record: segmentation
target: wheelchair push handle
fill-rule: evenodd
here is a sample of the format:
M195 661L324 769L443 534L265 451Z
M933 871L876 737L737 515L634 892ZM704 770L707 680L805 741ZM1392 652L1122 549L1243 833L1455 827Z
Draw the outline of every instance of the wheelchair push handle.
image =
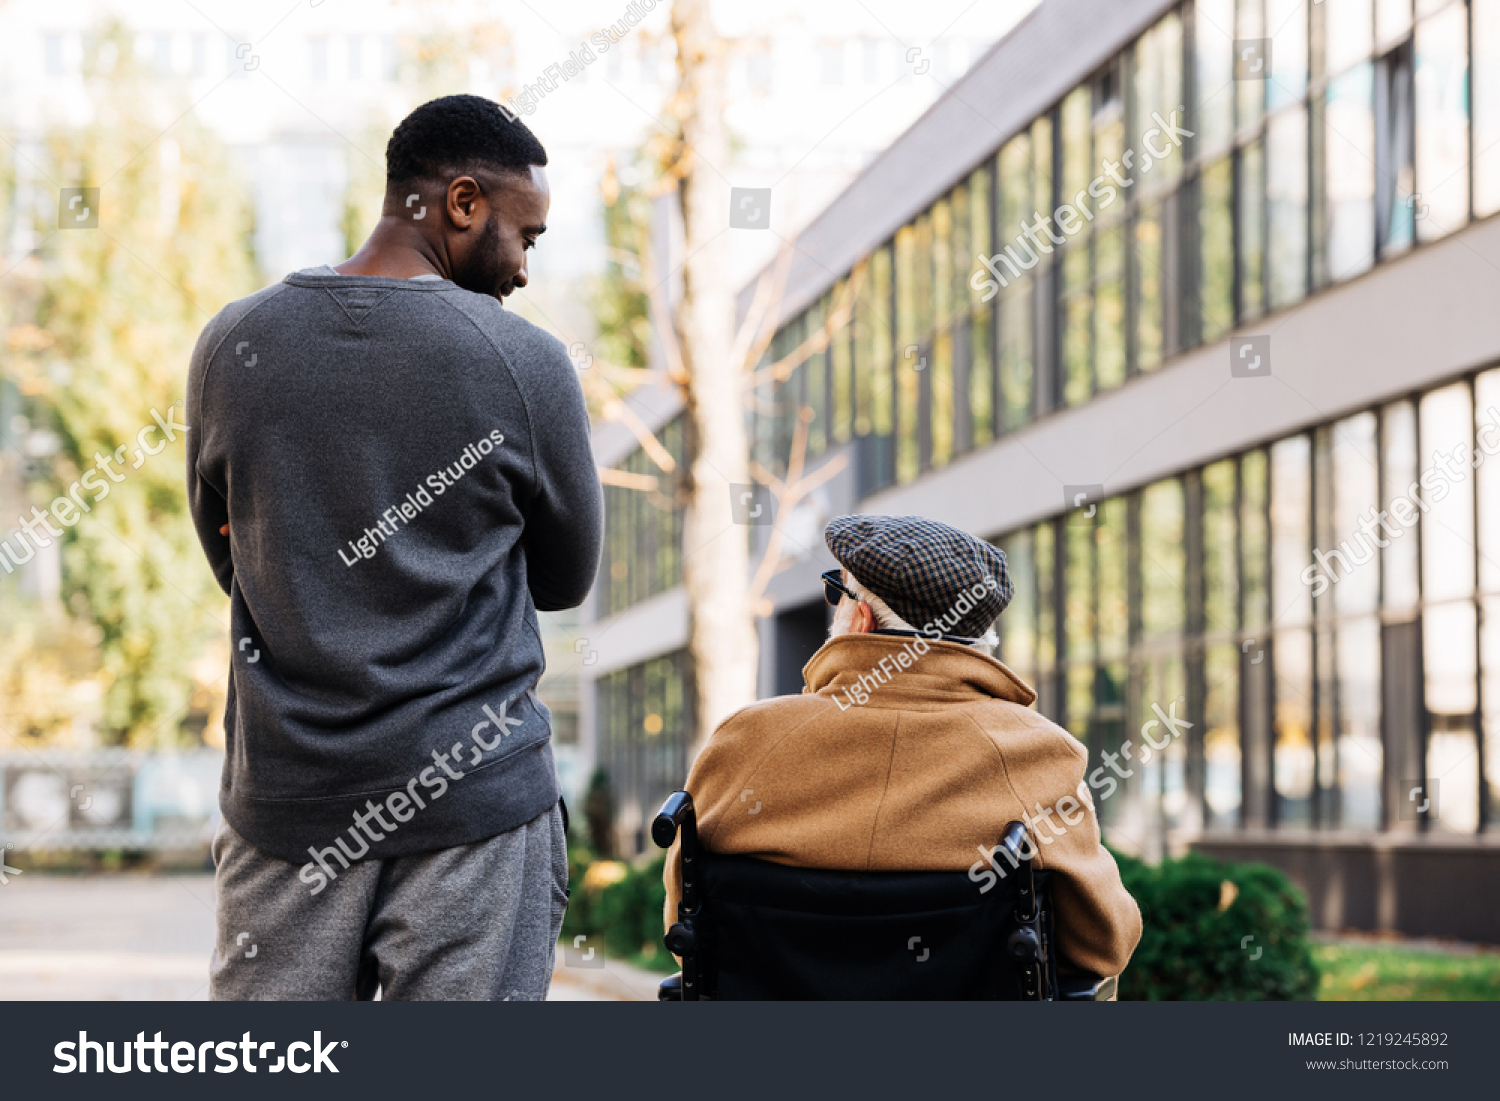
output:
M1027 828L1022 821L1012 821L1007 825L1001 839L1001 848L1006 852L1013 867L1023 863L1029 863L1031 854L1035 851L1029 841Z
M668 797L653 820L651 828L652 839L662 849L670 848L676 838L679 827L686 821L695 824L694 806L691 795L685 790L678 790Z

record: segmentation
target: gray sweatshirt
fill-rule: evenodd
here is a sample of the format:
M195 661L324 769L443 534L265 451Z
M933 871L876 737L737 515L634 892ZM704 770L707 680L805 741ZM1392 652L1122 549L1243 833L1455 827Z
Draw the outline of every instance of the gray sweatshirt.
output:
M343 276L312 268L227 307L207 325L193 354L187 400L189 502L199 538L220 586L231 596L231 646L221 810L235 830L265 852L332 874L355 859L421 852L475 842L532 820L559 799L548 712L532 692L545 666L536 612L577 606L592 585L601 548L602 502L581 386L561 343L492 300L445 281Z

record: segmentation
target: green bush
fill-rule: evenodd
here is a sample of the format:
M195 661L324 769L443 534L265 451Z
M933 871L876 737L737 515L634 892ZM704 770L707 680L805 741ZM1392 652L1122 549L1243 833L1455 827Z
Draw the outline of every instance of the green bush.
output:
M1154 866L1116 853L1124 884L1140 905L1144 923L1143 936L1120 982L1120 998L1130 1000L1310 1000L1317 996L1319 977L1308 938L1309 925L1305 898L1283 873L1264 865L1224 863L1196 853Z
M664 852L647 865L638 866L595 860L591 850L579 844L569 848L570 900L562 931L563 940L571 945L575 936L588 935L609 954L655 970L676 970L675 963L663 944L665 892L663 881Z
M569 897L560 936L570 944L574 935L598 935L593 915L595 892L586 891L583 886L587 870L595 860L593 852L586 846L569 840L568 847Z
M598 898L595 915L604 937L605 945L609 953L650 965L669 958L663 943L663 917L665 901L665 889L662 878L665 858L663 854L643 867L630 869L625 878L604 888Z

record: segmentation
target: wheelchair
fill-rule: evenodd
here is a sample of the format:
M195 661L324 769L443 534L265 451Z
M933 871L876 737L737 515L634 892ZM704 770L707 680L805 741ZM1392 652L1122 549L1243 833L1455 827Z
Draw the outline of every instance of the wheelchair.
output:
M1000 840L1006 874L984 893L964 871L854 872L797 868L748 857L715 855L699 845L692 795L682 789L669 796L651 824L652 839L665 850L681 835L682 890L677 919L665 936L666 947L682 960L682 971L661 982L658 1000L979 1000L1092 1001L1113 998L1116 979L1058 974L1047 871L1033 869L1025 824L1009 822Z

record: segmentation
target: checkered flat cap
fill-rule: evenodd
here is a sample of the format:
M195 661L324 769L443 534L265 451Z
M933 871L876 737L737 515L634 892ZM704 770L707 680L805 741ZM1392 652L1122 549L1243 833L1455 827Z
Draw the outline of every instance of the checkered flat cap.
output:
M825 541L834 558L868 590L878 596L907 623L919 630L975 638L983 635L1009 603L1014 592L1003 551L952 526L917 516L848 515L832 519L825 531Z

